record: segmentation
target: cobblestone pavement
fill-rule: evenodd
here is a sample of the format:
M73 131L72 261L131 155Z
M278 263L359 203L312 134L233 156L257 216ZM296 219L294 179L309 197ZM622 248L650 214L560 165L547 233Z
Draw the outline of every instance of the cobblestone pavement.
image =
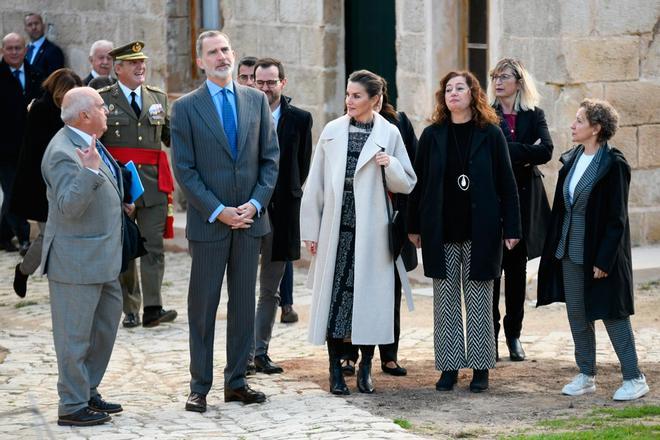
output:
M160 438L258 438L262 439L417 438L389 420L371 414L350 404L347 400L329 394L314 383L298 381L284 374L271 376L260 374L249 379L252 386L266 393L268 400L265 404L244 406L238 403L224 403L222 391L222 370L225 364L226 292L223 292L218 321L214 364L216 382L208 397L209 409L204 415L183 411L188 392L189 363L186 299L190 260L186 253L167 253L163 298L167 307L178 309L179 317L174 323L150 329L120 329L110 364L100 388L101 393L110 401L123 403L124 411L107 424L88 428L57 427L57 367L52 338L46 278L38 276L29 279L27 302L20 302L11 287L17 256L0 252L0 351L0 360L6 354L4 362L0 364L0 438L100 438L105 439ZM286 325L277 323L274 333L273 357L285 355L289 358L313 356L326 363L325 349L307 344L304 324ZM310 300L309 291L297 285L295 302L302 306ZM295 280L298 284L305 281L300 272Z
M186 299L190 260L186 253L167 253L163 294L165 307L178 309L179 317L175 322L150 329L120 329L109 368L99 390L110 401L123 403L124 412L105 425L89 428L64 428L56 425L57 411L57 366L53 347L46 277L36 276L29 279L27 301L20 301L11 287L17 256L0 251L0 405L0 438L85 438L98 437L106 439L157 438L282 438L291 439L314 438L418 438L388 419L374 415L354 404L356 399L369 399L356 393L348 398L333 397L313 382L303 382L286 374L270 376L259 374L249 379L250 384L270 397L265 404L244 406L237 403L224 403L222 391L222 371L225 361L225 315L227 295L224 291L218 315L214 363L216 383L208 397L209 409L204 415L183 411L188 391L188 341ZM295 303L302 321L294 325L276 324L269 354L277 361L313 360L324 366L327 362L326 349L306 343L307 306L311 299L309 290L303 286L306 271L296 269ZM423 287L416 290L417 310L412 314L402 310L402 333L400 351L407 364L433 359L431 304L427 289ZM525 332L522 338L529 358L573 361L573 346L567 323L562 316L561 325ZM660 363L660 326L634 327L640 358L644 364ZM603 327L598 324L598 362L617 362ZM545 319L537 310L528 306L527 322ZM561 311L562 305L553 305L543 309ZM507 350L501 341L500 352Z

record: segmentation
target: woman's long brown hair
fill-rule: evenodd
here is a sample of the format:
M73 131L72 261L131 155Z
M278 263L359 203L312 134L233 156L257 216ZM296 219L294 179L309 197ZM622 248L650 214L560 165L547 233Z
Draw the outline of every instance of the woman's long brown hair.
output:
M494 124L498 123L498 116L494 109L488 104L488 100L476 77L470 71L451 71L441 79L439 88L435 94L436 105L431 120L432 124L441 124L451 119L450 117L451 111L446 107L445 94L446 86L449 80L459 76L464 77L470 90L471 98L470 106L472 113L472 117L478 127L484 127L489 124Z

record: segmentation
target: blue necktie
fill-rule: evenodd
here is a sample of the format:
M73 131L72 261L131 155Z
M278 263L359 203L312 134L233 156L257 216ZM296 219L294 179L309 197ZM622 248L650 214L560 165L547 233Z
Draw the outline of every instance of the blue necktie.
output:
M28 46L25 58L31 65L32 62L32 56L34 49L34 45L32 44L28 44Z
M101 147L102 144L97 140L96 144L97 150L103 161L110 170L114 178L117 179L117 176L116 171L112 163L107 156Z
M221 92L223 96L222 110L223 128L229 143L230 149L235 161L237 157L237 129L231 104L229 103L227 90L222 88Z
M25 92L24 87L21 81L21 75L20 77L21 71L18 69L17 69L12 72L14 77L15 77L22 89L23 93Z

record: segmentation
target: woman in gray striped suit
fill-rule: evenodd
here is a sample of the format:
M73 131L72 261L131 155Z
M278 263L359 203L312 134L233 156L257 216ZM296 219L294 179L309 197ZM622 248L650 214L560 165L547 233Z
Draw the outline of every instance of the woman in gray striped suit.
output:
M621 152L607 143L617 130L618 118L616 110L606 101L586 99L581 103L571 128L572 138L578 145L563 154L560 159L563 165L559 172L550 227L547 235L539 270L538 306L558 301L565 302L570 326L575 346L575 357L580 373L561 390L563 394L574 396L595 392L596 352L594 320L602 319L621 365L623 384L614 394L613 400L634 400L646 394L649 390L645 377L639 370L634 338L629 317L634 313L631 250L628 214L628 195L630 180L630 168Z

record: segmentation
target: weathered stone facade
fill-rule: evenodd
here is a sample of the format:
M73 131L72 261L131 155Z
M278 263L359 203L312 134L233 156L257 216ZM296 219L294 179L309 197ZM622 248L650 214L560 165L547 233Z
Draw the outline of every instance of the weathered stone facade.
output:
M29 12L41 13L48 26L47 37L61 47L65 54L66 66L71 68L83 77L90 72L88 57L91 44L98 39L112 40L117 45L124 44L136 39L146 41L145 52L149 57L148 66L148 83L163 88L167 77L166 11L165 2L161 0L60 0L56 1L40 0L2 0L0 31L2 36L10 32L17 32L25 36L23 22L24 15Z
M557 156L571 146L569 128L580 101L586 97L605 98L621 112L621 127L613 141L625 154L633 169L630 197L631 227L635 244L660 243L660 150L657 145L660 128L660 4L655 0L591 0L580 2L561 0L490 0L488 14L488 56L491 67L502 56L520 57L538 81L555 146L555 158L544 169L548 191L553 192L558 167ZM292 96L294 104L313 112L315 138L326 122L342 113L345 78L344 2L340 0L219 0L222 29L229 34L238 58L245 55L274 56L283 60L289 82L285 93ZM121 42L134 38L144 39L150 59L150 83L166 87L171 94L185 93L202 82L202 76L194 65L193 50L195 36L201 29L202 0L62 0L58 2L29 0L4 0L0 32L21 31L23 14L28 11L42 11L46 20L52 24L49 36L64 48L70 66L81 73L87 73L87 55L90 44L99 37ZM447 70L465 67L467 3L450 0L396 0L396 31L398 107L409 115L419 135L432 111L434 96L440 78Z

